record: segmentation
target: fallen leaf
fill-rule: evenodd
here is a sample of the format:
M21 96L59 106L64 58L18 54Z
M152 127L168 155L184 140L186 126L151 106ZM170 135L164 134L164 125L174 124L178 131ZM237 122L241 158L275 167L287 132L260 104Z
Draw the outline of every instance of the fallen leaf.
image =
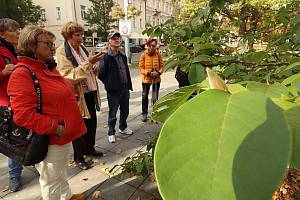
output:
M75 168L76 166L76 165L75 161L71 161L68 163L68 167L71 168Z
M108 126L108 124L103 124L103 128L107 128Z
M84 178L82 179L80 180L82 181L88 181L88 178Z
M107 174L110 174L109 171L110 170L106 167L102 167L101 170Z
M96 199L100 198L102 196L102 192L97 190L98 191L94 191L92 195L93 198Z
M107 163L105 161L101 161L100 164L101 165L103 166Z
M9 191L9 186L6 186L2 188L2 192L6 192Z

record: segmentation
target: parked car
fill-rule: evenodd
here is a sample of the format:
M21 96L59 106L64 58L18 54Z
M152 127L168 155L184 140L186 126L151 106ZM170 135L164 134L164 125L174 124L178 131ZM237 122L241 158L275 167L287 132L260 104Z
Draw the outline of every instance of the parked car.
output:
M142 51L143 50L141 46L137 44L129 43L129 48L131 53L138 53Z
M101 51L104 51L105 50L107 46L107 42L102 42L98 43L95 47L95 53L97 53Z

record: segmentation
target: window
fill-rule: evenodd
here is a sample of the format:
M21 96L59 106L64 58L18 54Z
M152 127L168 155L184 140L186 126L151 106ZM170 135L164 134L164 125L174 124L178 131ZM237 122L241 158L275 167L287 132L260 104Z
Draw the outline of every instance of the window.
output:
M142 19L141 17L139 21L140 21L140 28L143 28Z
M82 5L80 5L80 9L81 17L82 19L86 19L86 6Z
M61 20L61 11L60 7L56 7L56 18L57 20Z
M132 24L133 28L136 28L136 21L135 17L132 21L133 25Z

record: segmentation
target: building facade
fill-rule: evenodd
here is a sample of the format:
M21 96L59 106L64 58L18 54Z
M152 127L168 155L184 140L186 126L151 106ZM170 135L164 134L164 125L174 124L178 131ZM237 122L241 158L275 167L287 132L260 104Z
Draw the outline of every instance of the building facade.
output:
M44 17L46 21L44 24L44 28L52 32L56 35L56 41L57 45L61 44L64 40L60 33L62 27L66 22L71 21L77 21L85 26L86 31L89 28L85 20L85 16L88 9L91 5L90 0L33 0L34 3L41 6L44 9L45 13ZM154 25L157 25L164 22L166 20L171 16L172 10L171 0L128 0L129 5L133 6L140 10L141 14L134 19L131 19L131 32L130 41L134 43L141 43L146 37L142 33L147 23ZM120 7L124 8L124 0L114 0L115 4L120 6Z

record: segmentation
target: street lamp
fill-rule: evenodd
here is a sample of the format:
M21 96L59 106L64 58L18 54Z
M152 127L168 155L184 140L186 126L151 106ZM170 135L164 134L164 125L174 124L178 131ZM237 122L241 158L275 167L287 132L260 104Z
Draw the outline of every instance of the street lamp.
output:
M130 51L129 50L129 36L124 36L125 48L125 55L126 53L128 64L129 62L130 59L129 58ZM124 4L125 18L126 22L128 19L128 5L130 0L124 0Z

